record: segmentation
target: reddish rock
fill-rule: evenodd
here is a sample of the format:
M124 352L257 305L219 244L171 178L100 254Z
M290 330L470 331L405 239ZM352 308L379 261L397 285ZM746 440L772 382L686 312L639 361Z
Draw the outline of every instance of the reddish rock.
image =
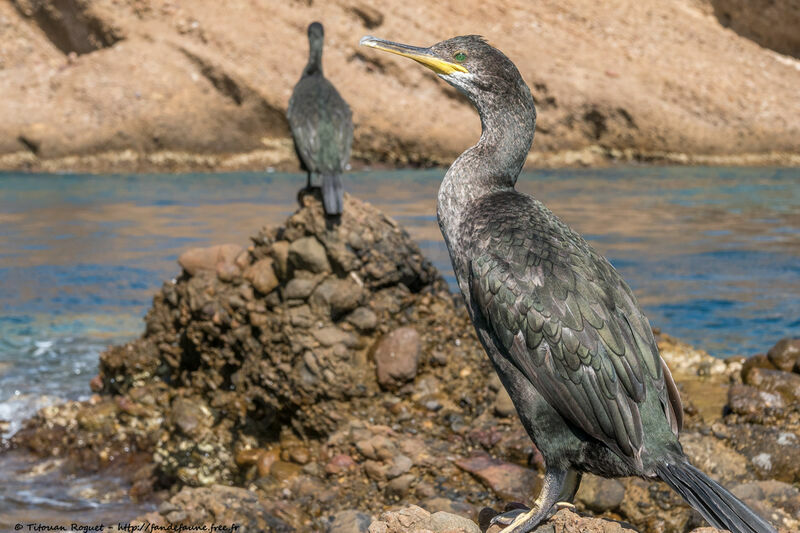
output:
M181 254L178 260L179 265L189 274L193 276L202 271L207 271L216 272L220 270L225 271L229 268L239 269L235 262L236 258L243 250L242 246L235 244L224 244L203 248L193 248L186 251Z
M102 375L98 374L90 380L89 384L92 391L98 393L103 391L104 387L104 380Z
M460 468L474 475L486 486L494 491L499 498L511 501L526 502L535 497L541 486L541 478L536 472L520 466L495 459L485 454L460 459L454 462Z
M352 468L355 467L355 462L348 454L340 454L333 457L325 467L325 471L329 474L339 474Z
M419 335L415 329L410 327L403 327L395 330L382 338L375 349L374 354L378 383L386 389L395 389L407 382L413 380L417 373L419 359L421 352L421 341Z

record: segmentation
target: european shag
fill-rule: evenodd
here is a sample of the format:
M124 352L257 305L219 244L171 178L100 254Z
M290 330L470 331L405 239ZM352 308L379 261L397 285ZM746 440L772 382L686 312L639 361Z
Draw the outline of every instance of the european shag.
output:
M341 175L349 159L353 137L353 127L351 110L335 88L324 76L321 62L324 33L322 24L315 22L308 26L309 50L309 59L290 99L287 116L298 155L308 173L307 187L311 187L313 175L322 176L322 191L324 208L328 215L340 215L343 207L343 191Z
M481 115L482 133L479 142L458 157L445 175L438 194L437 215L462 295L480 340L510 396L526 430L543 455L546 465L543 487L531 510L514 510L494 518L509 532L529 532L558 509L559 503L572 501L584 471L606 477L636 476L665 481L713 526L736 532L775 532L772 526L689 462L677 438L684 416L678 390L659 352L649 323L631 291L616 270L579 235L533 197L514 190L533 140L536 114L531 92L512 61L478 36L460 36L424 49L365 36L360 44L415 59L465 94Z

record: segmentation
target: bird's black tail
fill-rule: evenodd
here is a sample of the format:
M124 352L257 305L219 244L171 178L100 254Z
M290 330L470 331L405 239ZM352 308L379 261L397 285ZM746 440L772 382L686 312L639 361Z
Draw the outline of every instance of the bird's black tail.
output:
M327 215L341 215L343 207L343 188L340 175L332 174L323 175L322 186L323 205Z
M714 527L721 529L726 529L734 533L776 533L776 529L755 513L726 489L684 459L676 459L675 461L657 466L656 470L660 478L679 494Z

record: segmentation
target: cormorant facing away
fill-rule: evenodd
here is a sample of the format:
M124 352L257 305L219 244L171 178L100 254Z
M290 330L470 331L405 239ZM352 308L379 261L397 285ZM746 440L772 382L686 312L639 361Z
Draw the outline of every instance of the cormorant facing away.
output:
M341 215L343 204L343 192L341 176L350 156L353 134L352 111L335 88L323 75L321 60L324 32L322 24L315 22L308 26L309 50L309 59L290 99L287 116L297 152L308 174L307 187L312 186L312 175L322 175L322 191L324 208L328 215Z
M584 471L607 477L634 476L663 479L713 526L736 532L775 532L773 527L689 462L677 438L682 424L682 407L677 388L658 350L648 321L627 284L608 261L536 199L513 188L533 141L536 114L531 94L513 62L478 36L461 36L422 49L365 36L360 44L415 59L465 94L481 115L482 133L479 142L459 156L447 171L438 193L437 216L467 308L479 338L514 403L525 429L545 458L546 470L543 487L531 510L511 511L495 518L509 532L529 532L558 509L557 501L572 501Z

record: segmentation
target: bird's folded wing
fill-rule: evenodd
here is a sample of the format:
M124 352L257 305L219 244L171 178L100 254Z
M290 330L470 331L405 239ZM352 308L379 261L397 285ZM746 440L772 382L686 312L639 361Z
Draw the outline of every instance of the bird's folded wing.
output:
M348 105L334 88L331 97L333 104L328 108L331 115L331 122L334 126L333 137L333 142L337 149L339 165L343 171L350 157L354 128L352 120L352 113Z
M637 462L643 439L639 407L645 398L646 382L653 383L669 417L676 418L666 403L667 394L661 362L648 322L638 309L630 291L610 264L581 241L578 248L560 235L532 235L518 217L515 222L504 226L502 236L495 228L478 240L483 245L470 264L470 289L473 302L479 307L501 351L530 381L539 392L563 417L582 430ZM679 420L670 420L675 432Z

